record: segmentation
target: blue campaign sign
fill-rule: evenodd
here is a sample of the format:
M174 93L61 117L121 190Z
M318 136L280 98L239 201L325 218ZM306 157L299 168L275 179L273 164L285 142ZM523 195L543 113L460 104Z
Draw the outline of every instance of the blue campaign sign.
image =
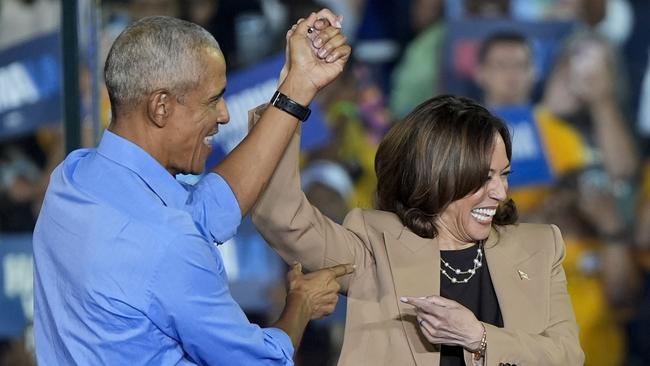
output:
M215 147L206 164L208 168L214 166L244 138L248 132L248 111L263 103L268 102L277 88L278 77L284 62L284 54L262 62L244 70L235 72L227 75L227 84L225 98L230 113L230 121L226 126L221 126L215 140ZM312 111L310 118L302 124L302 137L301 146L303 150L312 150L329 142L330 134L325 122L323 114L316 103L312 103L310 107Z
M32 233L0 235L0 339L12 338L22 335L27 324L33 318L33 266Z
M554 178L549 165L534 116L533 109L530 105L521 105L494 109L493 113L501 118L508 124L512 137L512 156L511 167L513 172L509 179L509 185L513 188L537 185L544 185L552 182Z
M61 106L61 88L60 45L58 33L52 33L31 40L0 52L0 141L18 135L28 132L44 124L59 121L62 113Z

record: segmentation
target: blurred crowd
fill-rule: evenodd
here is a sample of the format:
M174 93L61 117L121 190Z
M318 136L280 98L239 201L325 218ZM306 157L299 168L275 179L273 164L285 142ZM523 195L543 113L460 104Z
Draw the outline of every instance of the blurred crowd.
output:
M169 0L105 0L101 2L100 68L112 41L129 22L150 15L173 15L199 24L212 33L219 42L231 71L248 67L283 51L285 32L297 18L326 6L344 17L343 30L353 45L353 61L342 76L320 94L318 102L332 135L327 145L303 153L303 189L312 203L333 220L341 223L349 207L372 207L375 187L374 156L377 145L388 128L421 102L437 94L454 92L478 99L513 126L515 142L514 156L539 153L535 164L523 159L515 163L511 193L520 211L520 221L558 224L568 247L564 264L587 365L650 365L650 62L650 35L645 28L650 20L650 2L644 0ZM32 231L51 170L64 157L60 125L0 140L0 235ZM60 2L51 0L0 0L0 50L58 26ZM280 308L275 294L282 290L284 268L278 257L268 250L249 222L245 222L236 241L249 252L232 256L272 269L258 295L265 299L266 306L244 306L253 321L268 325ZM296 363L303 365L335 365L345 319L344 303L332 318L311 325ZM28 331L25 337L0 340L0 365L30 364ZM93 133L85 131L84 145L93 145ZM103 101L102 125L109 120L107 104Z

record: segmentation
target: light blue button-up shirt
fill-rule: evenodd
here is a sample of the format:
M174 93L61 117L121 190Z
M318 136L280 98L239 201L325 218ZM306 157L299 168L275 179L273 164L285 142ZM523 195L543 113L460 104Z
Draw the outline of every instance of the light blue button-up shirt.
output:
M219 175L210 172L194 187L181 184L140 147L106 130L98 148L77 150L69 155L53 173L34 234L35 288L35 337L37 358L40 365L191 365L195 364L230 365L291 365L294 350L290 338L282 330L250 324L242 310L230 295L222 259L214 243L224 241L233 236L241 219L239 206L229 186Z

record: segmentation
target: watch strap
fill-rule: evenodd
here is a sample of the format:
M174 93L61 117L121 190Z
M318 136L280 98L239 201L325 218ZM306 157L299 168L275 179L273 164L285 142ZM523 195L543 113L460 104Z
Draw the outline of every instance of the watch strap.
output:
M277 108L282 110L288 113L303 122L309 118L311 111L308 107L303 106L293 100L284 94L276 90L276 91L271 99L270 104Z

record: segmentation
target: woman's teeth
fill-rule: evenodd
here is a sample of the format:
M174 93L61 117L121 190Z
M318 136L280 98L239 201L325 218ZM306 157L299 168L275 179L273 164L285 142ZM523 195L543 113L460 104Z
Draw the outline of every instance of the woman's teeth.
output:
M479 221L486 222L492 221L492 217L496 214L496 209L478 208L480 209L475 209L471 211L471 215Z

